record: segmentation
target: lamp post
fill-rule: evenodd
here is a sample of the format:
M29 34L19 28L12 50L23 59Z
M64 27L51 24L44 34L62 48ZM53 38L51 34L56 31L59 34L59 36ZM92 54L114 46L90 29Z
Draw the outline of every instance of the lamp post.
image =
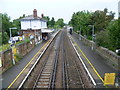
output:
M80 31L79 35L80 33L80 38L79 38L81 41L81 25L80 27Z
M15 27L11 27L13 28L9 28L10 32L10 41L12 36L11 30L14 29L18 29ZM12 48L12 55L13 61L12 59L14 66L15 64L14 55L13 50Z
M94 25L87 25L91 27L92 27L92 40L94 43L94 38L95 34ZM91 47L93 51L93 42L92 44L92 47Z
M9 28L10 32L10 40L12 36L11 30L14 29L18 29L15 27L11 27L13 28Z

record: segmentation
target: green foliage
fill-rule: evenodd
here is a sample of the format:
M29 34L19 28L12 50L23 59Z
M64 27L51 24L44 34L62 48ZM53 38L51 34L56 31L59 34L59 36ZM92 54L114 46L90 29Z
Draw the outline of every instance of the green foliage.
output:
M44 16L43 19L47 20L47 27L50 28L54 28L55 22L55 20L53 16L51 20L50 20L49 16Z
M114 20L116 21L111 21L107 27L105 31L102 31L98 33L96 39L97 37L96 43L100 46L102 46L114 51L115 51L115 50L120 48L120 41L119 43L120 39L120 28L119 30L120 26L118 25L118 21L120 20Z
M107 31L102 31L98 33L96 37L96 41L95 41L98 46L108 47L109 43L108 35L108 31L106 30Z
M92 40L92 36L88 36L87 38L88 40Z
M21 26L20 21L19 19L14 19L13 22L13 26L11 27L16 27L18 29L15 30L10 31L12 32L12 36L18 36L18 32L19 32Z
M47 20L47 27L51 26L50 25L50 20L49 16L44 16L43 19Z
M112 10L109 14L108 16L108 11L105 7L104 11L102 11L98 10L93 13L89 20L89 24L96 26L95 27L95 31L98 32L105 30L111 20L112 21L114 18L114 14L116 13L112 13Z
M30 43L30 39L28 38L26 38L25 37L24 42L29 43Z
M0 18L0 22L1 20L2 22L2 26L0 26L0 30L2 31L2 35L1 33L0 35L1 38L0 43L1 41L3 45L4 44L8 43L10 33L9 28L14 27L18 28L16 29L18 30L11 30L12 36L18 36L18 33L20 29L20 19L26 16L25 15L24 13L22 17L21 15L18 19L13 20L13 22L10 22L10 18L6 13L4 14L0 14L1 18L2 16L2 20ZM1 29L2 27L2 30ZM1 46L1 43L0 44Z
M8 37L9 33L9 28L11 27L12 23L10 21L10 17L7 17L9 16L5 13L6 14L2 14L2 35L1 33L2 39L2 44L4 44L8 42L9 38L9 35Z
M0 44L4 44L8 43L9 37L7 33L8 32L2 32L4 33L0 33L0 39L1 37L0 42L3 42Z
M23 58L24 57L20 56L17 52L14 56L16 57L15 61L17 62Z
M91 40L92 38L92 28L91 28L87 25L93 25L95 26L95 30L96 38L94 41L96 42L98 46L102 46L114 51L119 48L120 48L120 18L117 20L113 20L114 18L115 13L111 12L113 11L108 12L108 10L106 7L103 11L99 10L95 11L96 12L81 11L74 13L73 13L71 21L69 21L69 25L72 25L74 30L75 32L76 30L76 32L80 30L81 27L81 32L83 36L87 36L87 39Z
M50 20L49 16L44 16L43 19L47 20L47 27L50 28L57 28L55 29L61 28L65 25L64 20L61 18L56 21L55 20L53 16Z
M116 48L120 48L119 45L120 47L119 40L119 35L116 35L120 33L120 31L118 31L117 26L118 28L118 24L117 21L113 21L115 13L114 14L111 10L108 15L108 11L105 7L104 11L100 11L100 10L95 11L91 17L90 18L89 23L90 23L95 26L96 40L97 45L105 47L111 50L115 51Z
M0 45L2 45L2 32L0 32Z
M112 21L107 28L108 32L109 31L108 35L109 34L110 45L109 48L115 51L115 50L119 48L120 50L120 26L118 25L118 21L120 20L114 20L116 21Z
M12 23L10 21L10 17L7 17L9 16L5 13L6 14L2 14L2 30L3 32L7 32L8 35L9 33L9 28L11 27Z
M10 44L6 44L4 45L0 45L0 52L5 50L10 49Z
M55 23L54 17L53 16L50 22L51 27L54 27Z
M19 19L23 18L27 15L23 14L23 16L20 16Z
M89 28L88 25L94 25L95 27L95 31L96 33L106 29L107 25L108 27L109 22L113 20L114 16L115 13L111 12L109 12L109 15L107 15L108 11L105 7L104 11L102 11L98 10L94 12L84 11L80 11L76 13L73 13L73 15L71 21L70 20L69 24L72 25L75 31L80 30L81 27L82 29L82 34L85 35L89 36L93 33L91 33L92 29Z
M55 24L56 26L56 27L60 28L64 28L62 27L66 24L64 24L64 20L61 18L57 20Z
M73 28L75 31L80 30L80 27L82 31L81 31L83 35L85 35L89 34L88 28L89 29L86 25L87 23L88 25L88 21L90 17L90 16L93 14L87 11L80 11L78 12L73 14L71 21L68 23L70 24L74 27Z
M17 45L25 42L23 41L19 41L14 44Z
M18 29L15 30L10 31L12 32L12 36L18 36L18 32L19 32L21 26L20 21L20 19L25 17L25 15L24 13L22 17L21 15L18 19L14 19L12 23L12 27L16 27Z

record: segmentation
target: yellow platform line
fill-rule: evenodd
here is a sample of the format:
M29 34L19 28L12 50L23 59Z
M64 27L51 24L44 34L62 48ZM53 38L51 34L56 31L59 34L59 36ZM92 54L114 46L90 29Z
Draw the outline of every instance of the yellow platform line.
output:
M38 54L48 43L50 41L47 41L42 47L34 56L30 61L23 69L16 77L8 87L7 90L10 88L11 88L11 87L20 76L24 71L30 64Z
M90 61L83 52L80 48L80 46L78 46L76 42L75 42L73 38L72 39L77 47L78 47L79 50L87 61L90 65L96 74L104 84L104 81L100 75L95 68Z

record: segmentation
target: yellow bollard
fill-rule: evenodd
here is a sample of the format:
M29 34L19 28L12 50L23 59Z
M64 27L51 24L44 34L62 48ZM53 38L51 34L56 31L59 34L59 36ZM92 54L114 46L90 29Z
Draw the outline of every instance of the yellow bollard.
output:
M107 85L114 85L115 81L115 78L116 74L114 73L105 73L104 82L104 86Z

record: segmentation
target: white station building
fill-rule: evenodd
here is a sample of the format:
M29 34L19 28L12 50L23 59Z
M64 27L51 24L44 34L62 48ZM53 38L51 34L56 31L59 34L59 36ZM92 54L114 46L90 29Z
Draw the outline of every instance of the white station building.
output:
M37 11L35 8L33 11L33 15L30 15L21 19L20 22L21 20L21 28L20 35L24 37L28 37L31 38L35 37L35 41L38 42L42 40L42 31L41 30L43 29L47 29L47 21L43 19L43 15L42 13L41 17L37 16Z

